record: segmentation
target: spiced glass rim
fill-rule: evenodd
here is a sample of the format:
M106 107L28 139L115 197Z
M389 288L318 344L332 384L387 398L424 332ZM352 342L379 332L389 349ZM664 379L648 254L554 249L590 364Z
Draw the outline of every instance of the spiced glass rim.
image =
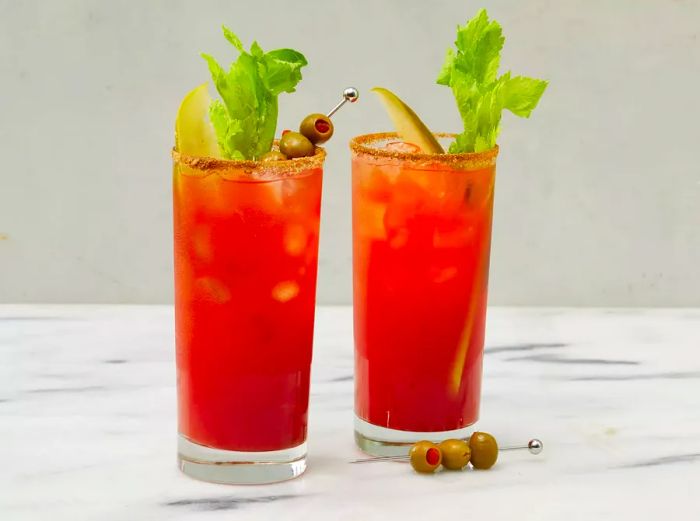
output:
M308 174L310 170L322 168L326 157L326 150L316 145L314 155L299 158L276 161L246 160L239 160L190 155L181 153L173 147L171 155L175 163L188 167L187 175L204 176L215 174L226 179L261 181L292 177ZM276 140L272 150L278 150Z
M355 154L380 160L384 159L410 162L420 164L426 164L452 166L459 168L475 168L491 166L494 164L499 151L498 144L489 150L478 152L471 152L452 154L448 153L438 154L419 152L404 152L372 146L383 142L387 143L391 140L401 140L396 132L382 132L361 135L353 137L350 141L350 149ZM456 139L457 133L432 133L437 139Z

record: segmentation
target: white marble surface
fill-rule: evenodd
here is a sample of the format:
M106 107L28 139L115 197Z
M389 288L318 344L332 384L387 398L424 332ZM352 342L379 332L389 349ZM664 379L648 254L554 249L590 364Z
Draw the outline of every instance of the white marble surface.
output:
M310 467L303 478L277 485L237 487L199 483L180 474L175 465L175 405L172 312L170 307L0 306L0 520L189 520L193 519L370 521L392 519L567 519L699 519L700 511L700 310L626 310L490 309L481 428L494 433L504 445L539 435L547 446L542 454L506 453L492 471L416 476L405 463L347 464L360 453L354 448L352 432L352 353L350 308L321 308L318 312L309 433Z

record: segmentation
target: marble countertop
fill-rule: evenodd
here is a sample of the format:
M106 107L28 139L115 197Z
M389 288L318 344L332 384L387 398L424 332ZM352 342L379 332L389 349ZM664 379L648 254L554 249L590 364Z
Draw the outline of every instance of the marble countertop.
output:
M505 519L575 519L700 519L700 310L489 309L481 429L494 433L503 446L540 436L546 449L539 457L523 452L504 453L492 471L417 475L404 463L347 464L361 455L353 443L351 308L323 307L318 310L309 429L309 469L302 478L277 485L237 487L199 483L180 474L175 465L176 441L172 308L143 306L5 306L0 306L0 518L4 520L190 520L195 519L368 521L394 519Z

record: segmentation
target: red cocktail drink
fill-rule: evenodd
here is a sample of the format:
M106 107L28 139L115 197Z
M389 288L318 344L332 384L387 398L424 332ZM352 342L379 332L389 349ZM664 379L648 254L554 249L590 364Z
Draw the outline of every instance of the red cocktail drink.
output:
M201 460L230 463L297 462L305 457L309 379L312 348L323 159L326 154L319 148L314 156L291 161L272 162L235 161L190 157L174 153L174 218L176 330L179 410L180 456L185 465L195 465Z
M390 453L381 448L425 438L459 437L478 417L479 409L495 168L497 148L481 153L455 154L423 154L398 151L384 145L399 138L390 133L356 137L351 143L352 152L354 297L356 380L355 406L357 439L362 448L374 453Z

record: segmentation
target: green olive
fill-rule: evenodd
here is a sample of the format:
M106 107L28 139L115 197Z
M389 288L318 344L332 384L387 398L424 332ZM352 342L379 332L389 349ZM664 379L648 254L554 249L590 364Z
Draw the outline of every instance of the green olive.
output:
M498 446L494 437L490 434L482 432L475 432L470 436L469 444L471 451L471 455L470 460L474 468L483 470L491 468L496 462L498 457Z
M468 464L471 456L471 450L468 442L460 439L448 439L441 442L438 446L442 454L442 465L446 468L452 470L461 470Z
M440 466L442 459L442 453L437 445L429 441L424 440L416 443L412 446L409 452L410 463L415 470L420 473L432 473Z
M287 160L287 156L281 152L277 150L273 150L261 156L260 160L264 162L277 161L282 161Z
M279 147L280 151L290 159L308 156L313 156L315 149L313 143L303 135L297 132L287 132L280 138Z
M334 127L329 117L319 113L314 113L305 117L300 125L299 132L309 139L313 144L320 144L325 142L333 136Z

